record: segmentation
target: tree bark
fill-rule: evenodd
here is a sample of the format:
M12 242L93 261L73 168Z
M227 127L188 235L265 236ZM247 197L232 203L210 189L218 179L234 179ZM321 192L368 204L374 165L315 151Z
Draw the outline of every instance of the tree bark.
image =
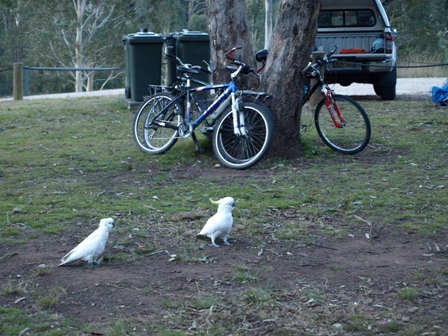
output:
M223 53L236 46L242 46L242 49L236 51L231 55L254 68L255 63L247 21L247 10L245 0L206 0L207 15L209 24L209 34L211 49L211 55L213 75L213 82L217 84L229 82L230 78L230 72L224 68L230 63L225 57ZM245 81L238 84L247 87L252 87L258 85L258 79L254 76L247 76Z
M268 92L272 97L266 103L273 113L276 126L274 140L269 154L282 157L296 158L301 155L300 136L300 130L301 102L305 77L301 71L309 61L311 51L317 28L317 21L321 0L282 0L280 11L271 41L265 72L260 87L262 91Z

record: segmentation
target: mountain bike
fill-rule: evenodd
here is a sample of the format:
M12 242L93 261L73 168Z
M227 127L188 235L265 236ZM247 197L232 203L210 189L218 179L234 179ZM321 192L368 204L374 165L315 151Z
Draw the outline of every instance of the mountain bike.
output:
M236 83L238 76L256 73L250 66L230 56L231 52L241 48L236 46L226 53L226 57L232 62L234 66L226 66L232 71L230 83L192 87L192 76L201 72L198 67L183 63L175 56L167 54L168 58L174 58L181 64L176 67L181 82L170 87L152 86L153 94L143 102L137 110L134 118L133 127L134 142L142 152L150 154L159 154L167 151L181 138L185 139L191 137L195 144L195 150L200 149L194 131L203 123L205 127L201 132L211 137L214 154L223 166L235 169L246 169L259 162L268 150L273 140L274 128L274 120L270 111L264 104L256 102L258 98L266 95L265 93L238 89ZM198 93L220 91L221 92L213 102L207 107L202 105L197 97ZM200 112L197 118L193 113L193 106ZM243 98L250 95L254 96L250 102Z
M317 131L320 137L328 147L336 151L346 154L354 154L360 152L368 145L371 135L371 125L367 114L360 104L348 96L336 94L325 81L318 67L320 67L332 62L331 57L337 50L337 46L322 58L313 63L310 62L300 73L306 74L308 78L313 78L317 80L314 84L304 95L301 102L302 106L306 103L314 92L319 88L323 98L317 105L314 112L314 123Z

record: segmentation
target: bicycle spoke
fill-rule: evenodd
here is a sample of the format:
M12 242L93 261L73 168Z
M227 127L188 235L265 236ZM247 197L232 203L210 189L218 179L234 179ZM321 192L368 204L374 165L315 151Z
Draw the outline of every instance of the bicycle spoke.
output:
M330 106L337 121L341 126L337 128L322 100L316 108L315 121L316 128L323 141L332 149L347 154L353 154L362 151L367 145L370 139L370 123L366 113L358 103L349 97L338 95L333 96L334 102ZM336 109L338 108L343 119L339 119Z
M161 93L154 96L142 103L136 113L133 125L133 131L134 141L139 149L145 153L156 154L164 152L173 146L177 139L177 131L176 127L180 124L180 115L182 112L182 106L176 102L172 103L174 98L170 95L165 93Z
M244 109L244 126L246 131L246 135L236 135L234 131L233 120L233 113L230 109L221 116L215 127L213 147L216 155L223 164L229 167L237 169L246 169L259 161L267 150L272 141L274 124L270 111L254 104L246 103Z

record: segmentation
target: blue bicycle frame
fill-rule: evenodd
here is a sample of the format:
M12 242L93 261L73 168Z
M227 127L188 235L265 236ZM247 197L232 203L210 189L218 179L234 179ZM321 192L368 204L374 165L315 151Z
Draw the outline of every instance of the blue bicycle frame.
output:
M187 95L187 102L186 119L188 123L191 123L191 104L189 98L190 97L189 92L193 92L210 91L216 89L225 89L223 93L216 99L214 101L201 115L195 122L190 125L195 129L200 124L210 115L214 112L220 112L216 113L216 117L228 106L228 102L225 104L221 104L231 97L234 97L234 93L237 91L236 83L233 81L227 84L205 86L188 89L186 93Z

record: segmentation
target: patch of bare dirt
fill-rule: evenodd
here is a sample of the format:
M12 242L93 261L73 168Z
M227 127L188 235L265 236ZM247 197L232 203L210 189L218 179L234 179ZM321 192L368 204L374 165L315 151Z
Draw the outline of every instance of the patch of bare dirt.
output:
M194 297L198 292L223 294L240 290L246 285L232 281L232 265L236 263L246 265L251 269L260 271L257 275L259 282L268 282L281 289L292 293L305 284L317 284L323 292L340 298L337 293L368 291L362 300L371 300L367 306L372 310L393 309L404 319L409 306L409 302L397 300L397 290L409 286L425 289L427 294L417 303L426 318L440 314L446 309L446 301L438 306L434 304L433 296L444 297L448 284L443 288L438 285L434 287L427 283L429 277L437 277L437 270L448 268L447 253L437 251L434 246L443 246L443 239L436 237L424 240L416 234L404 232L398 235L383 229L377 238L370 241L366 239L364 229L340 241L335 242L330 239L318 239L315 243L299 244L294 241L280 241L267 238L268 244L261 250L245 238L242 232L233 235L230 240L233 246L205 247L206 262L169 261L171 254L180 253L175 245L167 246L168 237L152 237L154 245L159 247L158 253L141 256L132 263L122 263L113 257L117 250L109 249L112 255L111 263L104 262L103 266L91 269L84 268L82 263L76 263L69 266L57 267L61 257L75 245L76 240L73 236L66 241L50 240L46 237L37 237L22 245L0 247L1 264L0 275L3 282L7 281L28 283L28 293L2 296L2 306L21 308L33 311L38 310L34 292L51 293L53 287L59 286L66 289L66 293L54 309L58 314L88 323L102 324L111 319L123 318L152 317L163 320L164 307L162 300L182 300ZM43 264L52 271L38 277L36 269ZM422 281L414 276L417 271L426 275ZM199 247L203 242L195 241Z

